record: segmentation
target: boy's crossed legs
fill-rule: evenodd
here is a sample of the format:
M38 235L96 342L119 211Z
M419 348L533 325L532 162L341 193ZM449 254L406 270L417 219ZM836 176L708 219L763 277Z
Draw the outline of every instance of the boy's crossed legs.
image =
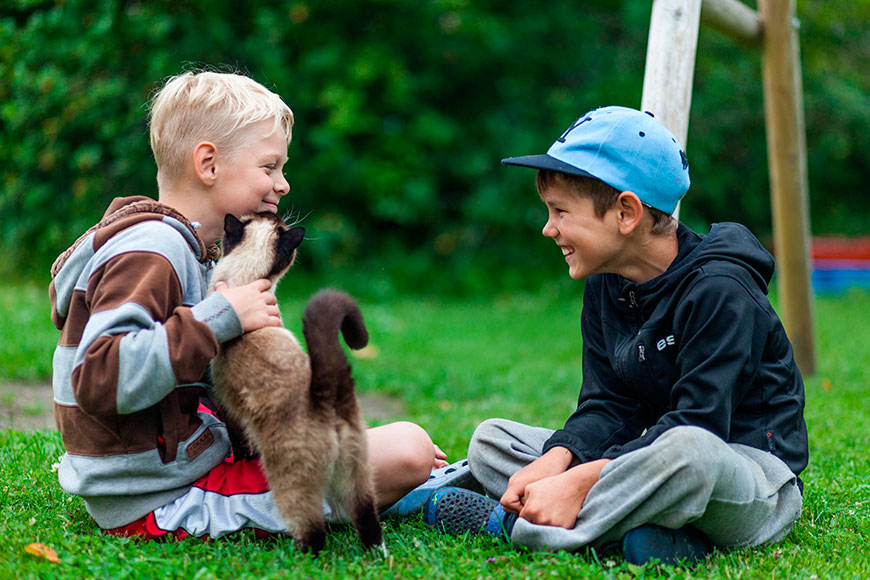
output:
M751 546L777 541L785 536L799 515L802 501L795 477L783 462L771 454L739 444L727 444L714 435L698 427L676 427L663 434L651 445L613 460L604 469L598 482L590 489L573 529L534 524L518 518L510 534L512 543L532 548L573 551L587 545L602 548L620 541L627 532L644 524L654 524L674 530L691 523L718 546ZM480 425L472 438L468 454L472 472L492 497L499 499L506 489L509 477L539 457L544 444L554 431L500 419L491 419Z

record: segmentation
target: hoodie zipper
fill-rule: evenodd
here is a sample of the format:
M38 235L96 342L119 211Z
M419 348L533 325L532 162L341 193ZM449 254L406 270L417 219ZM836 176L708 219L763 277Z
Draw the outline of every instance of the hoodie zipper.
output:
M639 326L640 322L640 310L636 298L636 293L631 289L628 293L629 299L629 309L633 311L636 324ZM643 344L637 344L638 354L638 363L645 363L645 348Z

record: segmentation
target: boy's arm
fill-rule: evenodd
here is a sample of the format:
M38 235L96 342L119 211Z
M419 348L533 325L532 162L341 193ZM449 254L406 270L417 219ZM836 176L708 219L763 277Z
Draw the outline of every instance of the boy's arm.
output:
M242 327L230 303L221 294L214 294L191 308L182 305L183 289L173 265L163 255L146 252L130 252L114 256L91 276L84 297L91 313L79 342L71 378L75 398L82 410L93 415L127 414L150 407L158 402L178 385L199 381L217 350L217 343L241 334Z
M702 427L728 442L733 411L749 390L758 371L770 328L770 321L767 313L736 279L726 276L702 278L686 296L675 315L675 328L681 329L676 365L678 378L671 391L671 410L663 415L641 436L622 445L615 445L604 453L604 457L615 458L650 444L663 433L674 426L690 425Z

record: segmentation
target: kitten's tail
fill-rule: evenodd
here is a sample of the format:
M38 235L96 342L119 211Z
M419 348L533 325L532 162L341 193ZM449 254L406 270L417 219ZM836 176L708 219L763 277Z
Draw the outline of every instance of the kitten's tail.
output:
M340 330L348 346L355 350L363 348L368 342L368 335L358 305L349 295L333 290L321 290L308 302L303 318L303 332L309 352L311 371L311 397L314 404L327 401L331 403L353 394L353 384L350 365L338 339L338 331Z

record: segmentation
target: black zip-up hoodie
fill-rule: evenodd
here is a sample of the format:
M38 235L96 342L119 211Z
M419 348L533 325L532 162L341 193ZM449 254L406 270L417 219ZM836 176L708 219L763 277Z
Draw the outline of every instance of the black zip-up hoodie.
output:
M808 439L803 413L805 400L803 384L785 331L766 295L775 264L772 257L746 228L736 223L713 224L709 234L700 236L681 223L678 230L678 255L665 273L641 285L614 274L591 275L586 281L581 324L583 343L583 380L577 408L561 430L556 431L543 450L562 445L584 462L602 458L612 459L648 445L672 426L691 425L707 429L727 442L738 443L774 453L797 475L808 465Z

